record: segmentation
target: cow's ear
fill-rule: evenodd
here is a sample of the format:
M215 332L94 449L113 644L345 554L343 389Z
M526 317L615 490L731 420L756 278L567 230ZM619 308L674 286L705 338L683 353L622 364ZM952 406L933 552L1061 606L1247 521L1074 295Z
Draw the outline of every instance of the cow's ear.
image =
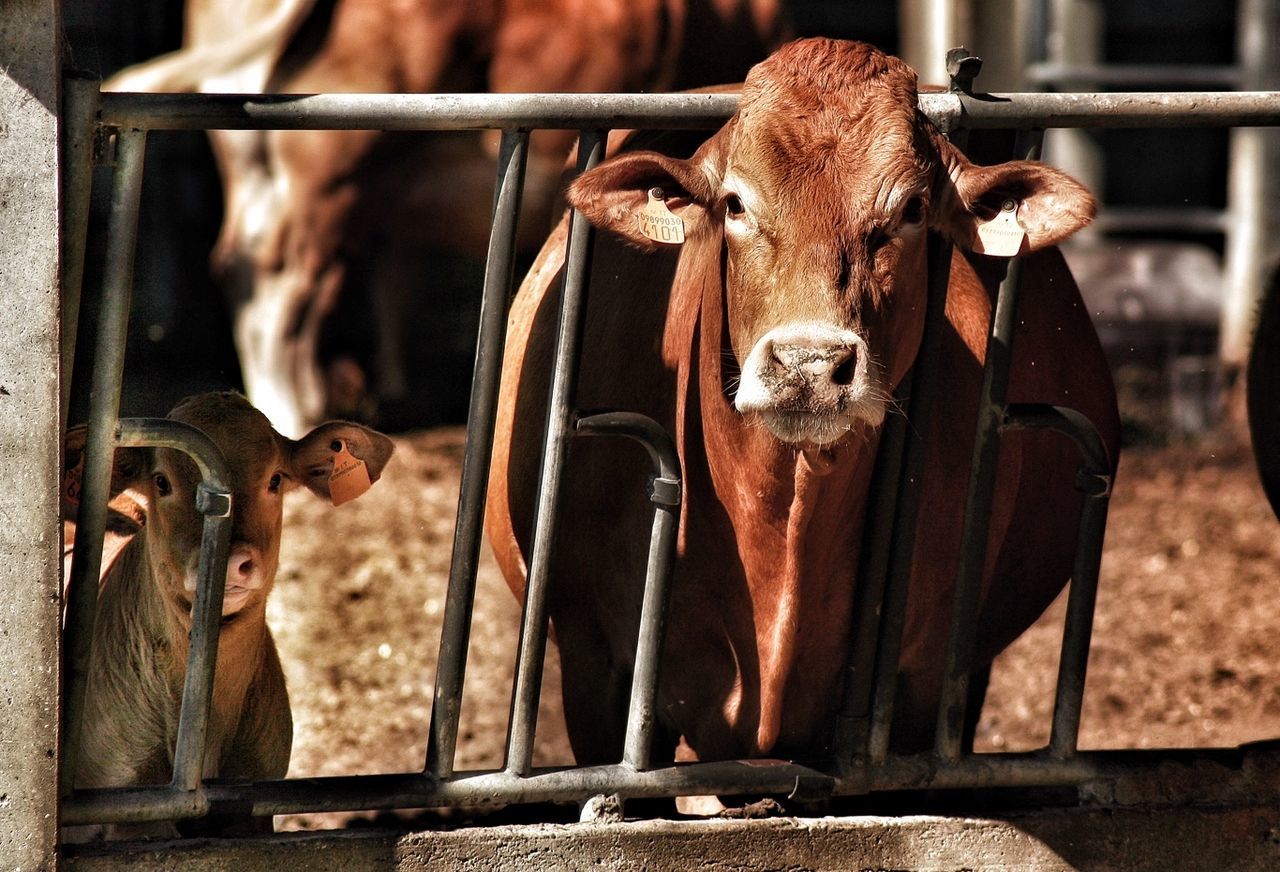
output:
M394 449L392 441L381 433L354 423L332 421L318 426L300 440L292 443L289 457L290 475L314 492L339 504L357 496L378 480Z
M1032 251L1059 243L1087 225L1096 213L1096 201L1087 189L1062 171L1038 162L1021 160L989 166L975 166L951 148L948 172L940 174L947 189L934 201L941 204L932 221L936 228L948 234L957 245L982 252L986 246L979 240L979 231L1002 218L1017 220L1008 226L1015 233L1020 230L1026 236L1020 251Z
M657 191L666 209L682 222L682 236L711 209L716 194L702 167L703 161L677 159L652 151L627 152L609 159L580 176L568 189L568 202L597 227L615 234L647 250L659 249L663 243L645 234L640 217L650 205L651 192Z
M63 519L74 519L78 511L82 487L87 429L83 424L68 430L64 442L64 457L61 496L61 508ZM114 499L123 492L137 489L144 485L150 469L150 457L147 448L117 448L114 455L111 482L109 488L109 499ZM143 500L142 494L137 494L135 502Z

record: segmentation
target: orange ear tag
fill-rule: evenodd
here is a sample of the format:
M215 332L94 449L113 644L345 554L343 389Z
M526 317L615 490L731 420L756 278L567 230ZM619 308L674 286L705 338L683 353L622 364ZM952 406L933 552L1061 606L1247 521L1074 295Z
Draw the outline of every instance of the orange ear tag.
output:
M341 440L335 440L335 454L332 471L329 478L329 486L331 501L334 506L339 506L358 497L371 488L372 483L365 462L349 453L346 443Z
M648 201L637 216L641 233L647 238L660 243L678 245L684 242L685 237L682 219L670 211L665 202L665 197L660 188L653 188L648 191Z
M973 249L977 253L1000 257L1012 257L1018 254L1023 246L1026 234L1016 220L1017 203L1010 198L1002 203L1001 211L989 220L978 224Z

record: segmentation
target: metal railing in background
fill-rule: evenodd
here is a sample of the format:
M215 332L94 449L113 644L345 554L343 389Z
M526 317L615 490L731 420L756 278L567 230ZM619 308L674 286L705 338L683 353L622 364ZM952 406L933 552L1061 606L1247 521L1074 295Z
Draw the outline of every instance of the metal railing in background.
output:
M506 321L513 280L515 232L529 129L566 128L584 130L580 168L600 159L610 128L715 128L733 113L737 95L286 95L252 96L102 94L94 128L117 133L117 163L100 343L95 365L90 442L68 633L65 760L74 755L82 695L86 629L91 625L105 514L89 505L106 501L117 416L144 130L235 128L434 130L503 129L454 542L426 761L422 772L279 780L244 785L198 784L199 761L188 761L170 786L68 792L60 805L63 825L197 817L225 806L259 815L332 811L584 800L603 793L629 798L708 794L778 794L804 799L911 788L1077 786L1157 772L1168 759L1205 761L1226 771L1238 765L1239 752L1077 752L1076 741L1111 466L1092 426L1069 409L1004 405L1017 279L1016 261L997 299L970 495L973 519L966 563L981 566L983 489L990 487L988 456L1001 430L1019 428L1053 429L1069 434L1082 452L1076 487L1086 493L1049 754L965 754L959 735L973 644L964 622L971 612L974 570L960 587L936 752L909 756L889 754L889 729L912 534L919 496L909 481L922 460L921 446L894 423L878 461L876 505L896 522L874 528L870 584L859 584L858 646L851 652L834 762L757 761L653 766L649 754L662 624L680 496L679 466L668 436L652 421L626 411L578 411L573 397L591 243L590 229L576 215L571 223L536 524L525 602L505 768L494 772L455 772L454 761ZM617 435L642 442L654 463L648 495L655 512L625 751L619 764L539 770L531 762L543 654L546 646L546 559L554 534L556 491L568 441L576 435ZM1074 94L975 95L954 93L921 95L921 109L949 135L973 128L1134 127L1280 125L1280 93ZM950 246L930 250L932 319L941 318ZM928 375L932 343L926 340L915 370L912 413L932 382ZM68 175L68 198L86 196L91 170L85 160ZM211 680L212 657L189 666L188 683ZM221 573L215 572L199 588L206 604L220 593ZM193 690L182 714L200 720L198 693ZM197 728L191 726L182 754L198 753Z

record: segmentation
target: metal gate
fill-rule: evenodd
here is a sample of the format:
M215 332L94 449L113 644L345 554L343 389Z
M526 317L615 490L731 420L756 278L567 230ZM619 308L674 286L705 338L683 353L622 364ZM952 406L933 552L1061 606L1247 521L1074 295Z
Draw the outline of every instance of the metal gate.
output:
M680 502L679 464L668 435L650 420L624 410L580 417L571 394L592 230L577 214L572 218L543 465L504 769L456 772L454 760L506 319L513 278L514 243L529 131L540 127L580 130L580 171L600 161L610 128L714 129L735 111L737 95L296 95L244 96L98 94L95 82L69 82L68 158L76 159L64 197L71 228L84 228L93 153L113 135L115 168L80 517L67 619L61 825L192 819L226 807L259 815L557 801L582 803L599 794L629 798L708 794L774 794L805 800L916 788L1086 786L1104 794L1135 778L1156 777L1171 760L1224 774L1240 768L1243 751L1077 752L1076 744L1109 485L1109 459L1090 423L1068 408L1007 404L1005 397L1017 306L1018 261L1012 261L995 306L984 376L936 746L931 753L906 756L889 753L889 730L923 452L900 416L892 418L877 463L877 520L862 577L833 759L816 762L762 761L656 765L649 759L664 605ZM123 357L145 141L149 129L262 129L503 130L485 275L460 496L426 759L422 771L395 774L292 779L238 785L200 782L203 737L208 717L229 531L225 463L201 433L166 422L118 419ZM68 783L78 740L113 450L120 445L164 445L190 453L204 474L198 508L206 515L204 549L173 780L168 786L74 791ZM547 558L554 533L558 484L569 440L579 435L620 436L643 442L652 460L653 533L624 756L612 765L543 769L532 767L533 735L547 631ZM1076 485L1086 496L1064 634L1050 745L1035 753L972 754L962 743L977 601L1000 432L1020 428L1056 429L1074 440L1082 457ZM972 95L966 88L974 70L957 55L951 92L921 95L921 109L957 141L973 128L1020 130L1018 156L1035 156L1045 127L1208 127L1280 125L1280 93L1189 93ZM934 343L947 284L950 243L934 243L925 341L909 381L909 414L921 433L934 384ZM68 259L64 306L75 324L83 235ZM63 372L70 374L74 332L64 347Z

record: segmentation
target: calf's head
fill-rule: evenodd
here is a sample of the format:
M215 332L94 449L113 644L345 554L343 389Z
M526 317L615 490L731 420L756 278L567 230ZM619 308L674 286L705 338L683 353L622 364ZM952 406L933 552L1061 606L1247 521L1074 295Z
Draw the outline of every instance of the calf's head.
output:
M283 494L299 484L326 498L330 497L330 479L336 459L349 455L364 463L371 483L378 479L394 448L389 438L354 423L327 422L296 441L276 433L265 416L238 393L213 393L191 397L178 404L168 417L194 426L208 435L226 459L232 492L232 532L222 613L226 616L263 605L276 575L281 537ZM194 599L204 516L196 510L195 493L201 477L190 457L174 449L126 448L116 450L111 489L113 495L125 491L143 506L149 563L168 603L189 612Z
M737 114L687 161L652 152L625 152L581 176L570 189L569 200L595 224L649 250L660 246L643 233L637 216L658 192L685 227L686 245L708 260L723 258L724 305L729 344L741 374L733 401L741 414L757 416L779 440L800 445L829 445L860 428L880 425L893 388L906 372L918 349L926 303L926 230L942 231L961 247L973 246L978 227L1012 205L1027 251L1054 244L1089 223L1096 207L1090 194L1063 173L1035 162L1015 161L989 167L971 165L917 109L916 74L902 62L862 43L810 38L787 45L750 71Z

